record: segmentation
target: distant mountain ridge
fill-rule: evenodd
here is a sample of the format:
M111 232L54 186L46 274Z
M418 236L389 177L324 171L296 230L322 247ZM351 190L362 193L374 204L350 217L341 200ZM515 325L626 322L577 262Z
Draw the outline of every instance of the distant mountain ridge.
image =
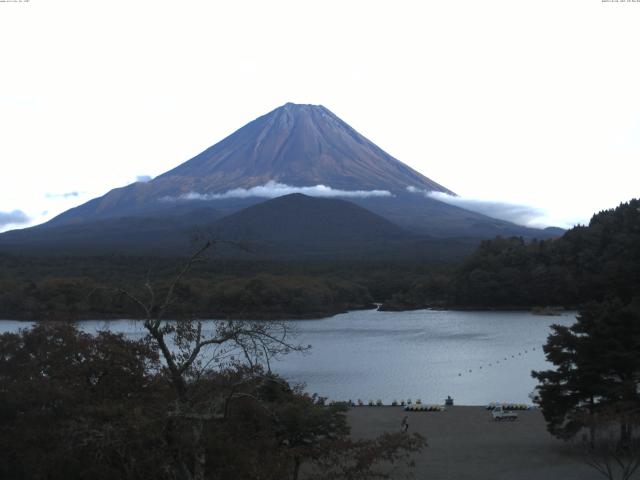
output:
M377 258L388 259L424 259L446 261L471 252L473 245L467 241L441 240L419 236L406 231L382 217L346 200L316 198L298 194L291 194L266 201L221 218L218 211L204 208L192 213L174 215L170 217L125 217L36 229L15 230L0 236L0 253L22 254L87 255L115 255L169 256L188 253L208 238L230 241L216 245L216 255L226 258L253 259L293 259L326 258L370 261Z

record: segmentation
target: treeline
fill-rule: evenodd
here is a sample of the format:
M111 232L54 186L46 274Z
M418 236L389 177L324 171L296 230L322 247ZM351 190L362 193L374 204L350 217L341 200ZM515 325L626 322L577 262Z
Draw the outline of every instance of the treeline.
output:
M381 303L397 292L405 291L436 268L444 267L430 263L402 261L392 262L373 259L369 262L324 260L290 261L264 261L217 258L213 255L194 265L179 286L180 301L169 313L176 318L187 314L203 318L318 318L353 309L372 308L374 302ZM0 318L25 320L141 317L143 313L137 304L125 295L123 291L144 299L149 293L144 285L148 281L158 289L165 288L188 259L173 257L112 256L80 257L51 256L47 257L0 255Z
M345 280L263 274L246 277L189 278L176 285L176 300L167 313L173 318L188 316L198 318L252 318L257 319L322 317L353 309L372 308L372 299L367 289L359 284ZM145 287L145 278L102 281L89 277L46 277L33 280L0 279L0 318L34 320L72 320L92 318L137 318L143 316L144 312L133 298L146 299L150 293ZM154 288L159 295L166 291L170 283L166 276L154 283Z
M406 290L395 294L388 301L387 308L416 308L428 306L479 308L525 308L550 305L574 307L590 301L600 301L613 295L628 303L640 289L640 200L636 199L593 216L588 226L578 226L568 231L560 239L526 242L521 238L498 238L482 242L475 252L459 266L448 271L426 275Z

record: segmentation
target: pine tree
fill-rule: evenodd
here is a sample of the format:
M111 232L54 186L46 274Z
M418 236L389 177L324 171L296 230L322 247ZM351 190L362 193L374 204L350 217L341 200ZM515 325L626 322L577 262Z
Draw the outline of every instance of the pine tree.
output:
M638 389L640 382L640 298L635 301L625 306L620 300L608 300L604 302L589 304L580 310L576 323L570 327L555 325L544 349L548 361L556 365L554 370L532 372L533 377L540 381L540 405L550 433L562 439L573 438L582 428L590 428L590 441L593 445L596 430L603 426L598 424L598 418L616 418L620 428L620 441L623 445L631 440L633 423L631 419L636 418L640 408L640 393Z

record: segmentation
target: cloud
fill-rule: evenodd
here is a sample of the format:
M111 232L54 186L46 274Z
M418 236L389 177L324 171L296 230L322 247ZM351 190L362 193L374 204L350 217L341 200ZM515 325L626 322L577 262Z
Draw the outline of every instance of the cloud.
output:
M45 197L49 199L64 198L64 199L77 197L79 196L81 192L75 191L70 191L72 192L58 193L46 193Z
M146 183L152 180L152 177L148 175L140 175L136 177L136 182L139 182Z
M412 193L422 194L427 197L468 210L483 214L493 218L499 219L525 226L535 228L542 228L550 226L556 226L559 224L550 219L544 210L526 205L514 204L506 202L477 199L449 195L445 193L424 190L413 187L407 187L407 190Z
M19 210L14 210L10 212L4 212L0 211L0 228L4 227L8 225L16 225L29 223L31 220L23 211Z
M388 190L344 190L334 189L328 186L323 185L319 185L304 187L297 187L279 183L272 181L268 181L265 185L252 187L248 189L239 188L230 190L220 194L202 194L195 192L191 192L175 197L165 197L161 200L167 201L186 200L213 200L233 198L247 198L252 197L273 198L294 193L299 193L314 197L331 198L335 197L352 198L383 197L388 197L393 196Z

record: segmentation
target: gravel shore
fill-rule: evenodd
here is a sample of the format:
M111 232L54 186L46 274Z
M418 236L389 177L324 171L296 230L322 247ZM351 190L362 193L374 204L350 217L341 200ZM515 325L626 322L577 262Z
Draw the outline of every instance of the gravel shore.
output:
M416 432L426 436L429 446L415 456L415 478L433 480L596 480L605 478L584 463L581 446L555 439L547 432L542 414L536 410L518 412L519 418L514 422L494 422L489 411L482 407L453 406L442 412L406 412L400 407L355 407L349 411L348 416L354 438L372 438L384 432L400 431L403 415L409 415L409 432ZM397 478L404 478L398 473Z

